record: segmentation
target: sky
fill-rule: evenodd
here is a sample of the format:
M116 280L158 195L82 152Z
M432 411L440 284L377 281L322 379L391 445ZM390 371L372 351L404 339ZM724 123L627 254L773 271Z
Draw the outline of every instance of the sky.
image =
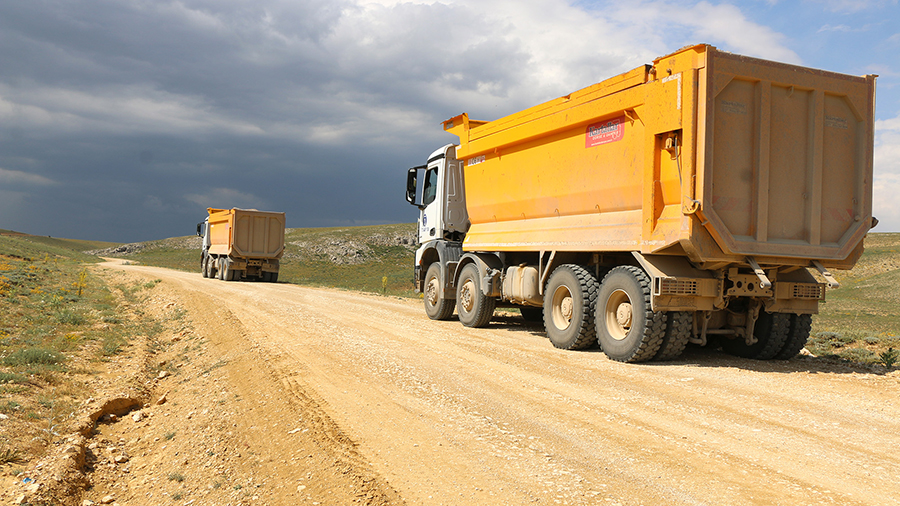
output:
M874 215L881 221L875 232L900 232L900 9L896 0L747 0L734 2L547 0L30 0L0 2L0 227L38 235L117 242L133 242L192 234L209 207L237 207L286 212L288 227L353 226L416 221L417 211L404 200L406 168L421 164L433 150L458 139L442 130L441 121L466 111L474 119L493 120L625 72L688 45L706 42L726 51L854 75L878 74L874 166Z

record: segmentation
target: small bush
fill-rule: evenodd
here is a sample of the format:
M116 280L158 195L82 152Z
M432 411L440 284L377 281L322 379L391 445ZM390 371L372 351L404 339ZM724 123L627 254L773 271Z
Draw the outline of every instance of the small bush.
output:
M0 412L7 413L11 413L17 411L21 409L21 404L15 401L9 400L4 404L0 404Z
M121 352L123 348L127 345L127 341L121 336L113 334L108 334L103 337L103 339L100 350L102 356L107 357L115 355Z
M18 450L13 449L9 448L5 448L0 451L0 464L4 464L17 463L22 461L22 457Z
M182 482L184 481L184 477L181 473L177 472L173 472L168 475L168 479L171 481Z
M0 384L13 383L23 383L27 381L27 378L21 375L13 373L0 372Z
M889 348L889 349L883 352L879 355L879 359L884 366L890 368L900 359L900 351L893 348Z
M839 356L844 359L860 363L869 363L874 362L876 356L873 351L863 348L847 348L849 349L842 350Z
M83 315L76 312L65 309L55 313L54 318L58 323L63 324L78 325L82 325L86 323L86 319Z
M845 345L853 343L856 340L852 337L846 336L838 332L829 332L823 332L815 336L819 340L826 342L832 346L837 347L841 347Z
M26 348L17 350L3 359L3 365L10 366L37 365L52 365L59 364L65 361L65 355L54 350L42 348Z

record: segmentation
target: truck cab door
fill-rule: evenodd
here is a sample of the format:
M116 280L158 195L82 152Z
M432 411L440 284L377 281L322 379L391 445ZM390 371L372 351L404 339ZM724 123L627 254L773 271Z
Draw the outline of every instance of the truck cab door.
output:
M426 167L423 175L422 198L422 206L420 207L419 230L418 234L420 244L440 237L442 228L441 217L442 213L441 210L442 204L440 199L438 199L438 195L444 193L440 191L440 179L442 160L439 160Z
M407 201L419 208L420 212L417 235L419 244L439 239L461 241L469 225L468 215L466 211L463 175L463 163L454 157L455 149L454 145L448 145L432 154L427 164L409 169L407 184Z
M437 235L437 219L439 215L439 202L437 198L438 188L438 167L434 164L410 168L408 172L406 198L409 203L414 205L420 209L417 230L417 239L420 244L434 239Z

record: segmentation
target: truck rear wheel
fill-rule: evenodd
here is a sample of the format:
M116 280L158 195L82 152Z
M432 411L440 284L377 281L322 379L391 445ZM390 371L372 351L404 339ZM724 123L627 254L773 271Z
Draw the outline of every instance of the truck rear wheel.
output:
M610 359L623 362L640 362L650 360L656 356L664 338L666 327L666 313L652 310L651 306L650 279L644 271L634 266L619 266L609 271L601 284L596 310L597 337L601 348Z
M425 279L424 290L423 290L425 310L429 318L435 320L447 320L452 316L454 308L454 301L443 296L443 281L441 278L441 271L439 263L432 263L427 270Z
M475 264L468 264L463 269L460 275L457 291L456 307L460 322L467 327L486 327L492 318L496 303L493 298L485 296L481 288L481 281L478 269Z
M666 328L659 350L653 360L660 361L671 360L681 355L689 341L691 336L693 321L693 317L692 313L685 311L672 311L667 313Z
M758 342L748 346L743 338L728 339L723 341L722 346L726 352L740 357L761 360L768 360L774 358L785 346L790 329L791 315L783 313L771 313L761 310L753 331Z
M217 279L222 280L226 279L225 275L226 269L226 259L221 257L218 260L218 264Z
M775 355L774 359L781 360L785 360L795 357L804 347L810 334L812 318L810 314L801 314L799 315L791 315L787 340L783 348Z
M588 349L597 342L594 325L594 306L597 299L598 283L593 274L582 266L574 264L565 264L556 268L550 276L544 291L544 301L543 316L547 337L556 348L571 350Z
M218 263L216 258L210 257L208 255L206 265L206 278L216 278L216 267Z

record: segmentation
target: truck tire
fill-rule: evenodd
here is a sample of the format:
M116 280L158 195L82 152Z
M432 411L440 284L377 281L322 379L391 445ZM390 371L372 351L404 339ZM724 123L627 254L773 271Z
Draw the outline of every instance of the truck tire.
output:
M208 257L207 255L203 255L201 259L200 268L202 277L204 278L208 278L208 267L207 265L208 261Z
M206 278L216 278L216 271L217 259L209 256L208 255L206 265Z
M222 279L225 281L231 281L235 280L235 275L236 271L231 268L231 262L225 258L223 268L223 274Z
M273 283L277 283L278 277L279 272L271 272L269 275L269 282Z
M659 350L653 360L658 361L672 360L680 356L686 347L691 336L693 321L693 317L692 313L685 311L672 311L667 313L666 328Z
M522 306L519 308L521 314L523 318L526 322L543 322L543 307L527 306Z
M225 281L226 260L223 256L218 259L217 266L218 270L217 271L217 279Z
M563 264L555 269L548 279L544 292L543 318L547 336L553 345L557 348L569 350L578 350L590 348L596 344L596 336L594 322L594 309L598 292L598 282L592 273L580 265L572 264Z
M722 346L725 351L735 356L760 360L768 360L773 358L785 347L790 329L791 315L784 313L771 313L761 310L754 329L754 335L758 341L752 345L747 345L745 340L741 338L723 340Z
M495 298L485 296L481 288L481 281L479 271L475 264L468 264L462 269L457 288L456 306L460 322L467 327L486 327L491 320L496 304Z
M800 315L791 315L787 340L783 348L775 355L774 359L779 360L787 360L795 356L804 348L810 334L812 318L810 314L802 314Z
M425 280L423 293L424 304L426 313L430 319L437 320L447 320L452 316L455 304L452 299L446 299L442 294L443 281L441 278L441 271L439 263L432 263L427 270Z
M659 311L653 311L651 307L650 279L644 271L634 266L619 266L609 271L601 284L596 309L596 321L598 341L602 350L613 360L630 363L648 361L656 356L665 336L667 313Z

